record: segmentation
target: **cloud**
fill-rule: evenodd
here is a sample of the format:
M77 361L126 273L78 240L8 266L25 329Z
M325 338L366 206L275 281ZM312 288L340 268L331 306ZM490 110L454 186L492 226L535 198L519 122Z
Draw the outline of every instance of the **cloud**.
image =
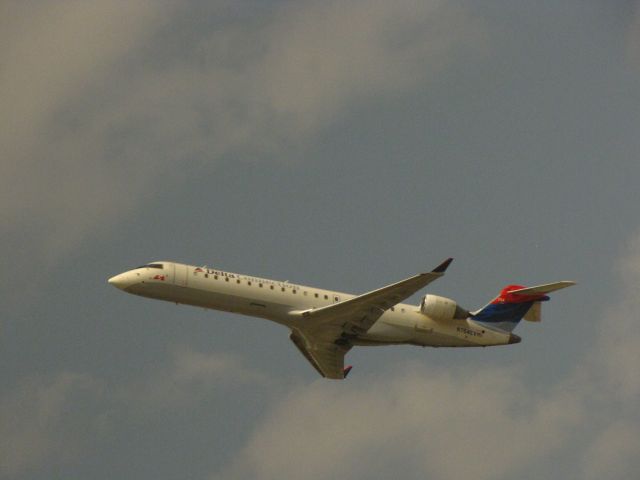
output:
M298 134L318 128L354 103L389 93L398 92L417 87L444 68L457 48L480 48L483 38L481 25L460 8L437 1L420 2L408 1L390 3L381 1L367 1L310 3L292 9L269 29L269 47L260 67L263 96L270 108L283 123L283 128Z
M630 61L633 65L640 66L640 4L636 3L631 14L631 20L630 25L627 31L627 55Z
M83 432L90 428L87 423L97 419L88 419L81 407L88 397L95 398L100 395L101 386L88 376L64 372L47 378L43 377L33 378L25 381L12 392L0 399L0 474L9 476L32 469L44 464L55 465L72 460L86 438Z
M4 8L2 36L2 61L7 67L0 83L4 110L0 132L3 148L2 172L3 188L12 202L3 202L1 212L3 220L15 221L22 214L43 208L37 201L66 194L58 189L66 178L71 178L73 182L81 183L90 165L96 163L95 154L87 143L97 139L81 126L71 129L59 128L66 120L61 113L67 106L96 88L111 75L110 73L135 46L144 41L159 20L159 9L151 2L134 2L130 5L117 5L107 2L66 1L27 6L24 2L10 2ZM73 148L71 140L77 141L77 148ZM58 152L60 145L68 150ZM61 201L51 207L60 207Z
M337 478L385 478L401 470L404 478L424 478L453 479L468 475L481 479L498 478L515 473L565 443L571 430L582 420L584 414L579 401L573 394L560 391L539 395L528 392L520 373L513 369L466 370L453 372L429 371L423 367L411 366L399 369L395 366L396 377L387 372L383 378L367 379L362 383L338 384L321 381L295 390L279 404L256 430L232 466L213 478Z
M481 44L481 27L462 10L442 2L326 2L286 3L255 15L240 15L225 1L208 6L146 1L123 5L105 1L65 1L41 4L14 2L3 6L1 63L9 67L0 80L0 99L4 107L0 132L0 190L5 196L0 208L4 240L29 251L30 260L52 264L87 237L106 230L160 191L200 169L212 168L228 152L242 152L249 157L272 155L313 140L314 135L354 105L418 87L444 67L458 50ZM203 27L196 22L202 15L216 19ZM195 25L186 34L180 22Z
M640 309L640 233L631 239L619 265L619 296L604 306L598 325L598 334L594 345L585 345L584 360L555 384L544 388L527 383L527 376L522 367L504 368L489 366L459 370L400 364L372 378L350 378L347 382L333 383L321 380L292 390L275 404L249 437L244 447L232 462L212 475L214 479L259 478L388 478L401 471L404 478L454 479L469 476L480 479L511 478L515 475L539 476L542 468L570 472L584 478L626 479L640 468L640 417L636 414L640 387L636 368L640 363L640 334L637 328L637 313Z
M605 309L603 321L599 325L600 333L597 347L596 364L603 381L607 383L609 387L608 391L620 401L628 401L640 397L640 378L635 367L640 364L640 334L637 328L638 311L640 306L638 298L638 285L640 285L640 234L635 234L628 244L626 253L620 262L618 268L621 279L619 290L619 298Z
M640 430L639 425L631 425L620 422L614 422L597 435L585 453L583 460L583 478L588 479L615 478L624 479L631 478L638 472L638 463L637 459L640 452Z
M135 148L126 148L126 154L120 156L117 147L123 143L113 132L127 127L110 113L122 94L126 91L133 58L141 55L151 38L165 23L168 10L164 2L139 1L122 4L104 1L65 0L57 2L3 2L0 18L0 63L3 73L0 77L0 102L3 106L0 123L0 232L2 249L13 254L2 259L2 269L11 273L0 280L0 291L12 291L4 297L6 302L14 301L15 293L34 287L25 272L35 264L43 273L90 234L104 231L121 213L133 210L136 201L150 189L135 157Z
M585 345L585 360L551 386L528 383L524 366L469 368L434 368L405 362L369 378L353 376L346 382L331 382L319 379L310 384L287 387L265 374L246 368L238 358L227 354L198 352L184 346L173 349L167 364L124 383L115 383L77 373L64 373L27 380L0 399L0 472L7 475L22 473L48 465L70 462L91 450L100 437L108 434L123 435L124 423L164 418L170 413L208 406L216 396L226 396L245 385L269 393L265 412L231 460L211 475L215 479L256 478L387 478L401 471L405 478L451 479L471 475L480 480L532 476L544 469L569 472L584 478L626 479L638 469L640 422L637 413L638 386L635 376L639 338L632 313L640 308L636 287L640 282L640 234L633 237L620 261L620 296L604 307L595 345Z
M66 372L29 378L0 398L0 475L9 477L51 466L72 463L98 446L100 439L114 432L121 434L126 427L121 422L138 421L150 418L165 418L169 412L178 412L209 404L214 396L226 394L238 386L250 383L258 389L266 390L275 383L266 384L263 374L244 367L241 361L230 355L219 353L208 354L183 347L173 349L169 363L146 374L141 375L126 383L116 383L85 374Z
M222 353L209 354L200 352L181 346L173 349L169 366L156 371L144 379L137 379L132 383L119 386L113 395L124 403L140 409L146 413L179 408L186 408L199 404L219 391L221 387L228 388L249 383L259 387L267 388L269 383L263 374L245 367L241 359L233 355Z

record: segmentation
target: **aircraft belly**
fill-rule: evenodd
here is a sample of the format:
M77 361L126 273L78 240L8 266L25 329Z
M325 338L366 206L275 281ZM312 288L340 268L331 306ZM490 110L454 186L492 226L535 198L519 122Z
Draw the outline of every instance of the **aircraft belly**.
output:
M403 343L407 342L411 339L413 332L409 326L393 324L389 324L385 322L378 321L368 330L366 334L359 336L364 340L366 340L381 343Z
M476 335L468 325L466 320L447 323L435 322L421 314L414 312L399 313L386 314L361 338L364 342L391 343L404 343L422 346L443 347L472 347L481 346L487 342L481 335Z
M418 345L435 347L474 347L479 345L472 341L466 339L440 332L433 332L431 333L423 333L416 335L416 342Z
M416 324L416 339L418 344L427 346L442 347L476 347L505 344L508 340L508 335L490 331L482 328L465 319L463 320L448 322L432 322L429 324Z

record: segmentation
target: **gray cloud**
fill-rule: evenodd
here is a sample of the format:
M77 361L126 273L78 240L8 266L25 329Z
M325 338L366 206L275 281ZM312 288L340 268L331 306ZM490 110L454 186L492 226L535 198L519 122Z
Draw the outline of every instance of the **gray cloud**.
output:
M95 398L100 394L101 388L90 376L72 373L61 373L50 377L39 377L23 381L16 389L0 399L0 473L9 476L36 468L45 464L56 465L72 460L81 448L85 429L92 429L84 423L99 419L86 418L81 407L86 397Z
M232 459L211 477L218 479L247 478L312 478L358 477L385 478L400 470L406 478L452 479L471 474L480 480L524 475L532 467L563 457L568 464L560 467L588 478L626 478L637 469L639 424L636 409L638 391L635 376L639 341L631 314L640 307L634 286L640 282L640 234L632 240L620 264L620 296L604 307L596 347L588 350L579 366L549 387L532 386L521 367L502 368L492 365L470 369L433 367L401 362L371 378L355 377L345 382L329 382L320 379L309 385L288 388L272 377L245 367L239 358L228 354L207 354L184 347L173 348L169 363L126 382L113 383L84 374L64 373L27 380L0 399L1 471L10 476L40 468L45 464L70 462L103 436L121 427L117 422L148 418L165 418L168 414L210 404L213 398L232 392L240 385L251 385L270 394L268 410Z
M10 67L0 84L4 112L1 131L2 158L0 188L6 196L0 211L4 233L30 243L30 252L53 262L88 235L107 231L113 221L128 215L157 192L160 177L165 187L179 183L187 171L210 165L226 153L240 149L248 156L274 154L284 147L300 146L342 112L361 100L417 87L446 64L449 56L462 46L478 45L482 30L463 10L438 2L338 2L312 3L274 10L271 15L227 22L222 26L193 32L189 48L183 47L167 24L168 17L189 15L177 3L135 2L128 7L100 1L88 2L66 1L53 4L11 4L4 19L2 63ZM176 48L180 53L167 62L157 53ZM212 6L224 17L228 5Z
M220 353L210 354L195 351L183 346L174 348L169 367L155 371L145 379L138 379L130 384L123 385L114 390L114 397L123 403L140 409L145 413L189 407L198 404L215 394L222 388L228 388L233 385L248 383L267 388L269 383L264 375L243 366L242 359L233 355Z
M640 283L640 235L636 235L622 259L620 296L607 306L599 323L599 334L595 349L588 348L581 365L545 391L539 391L528 385L526 376L516 368L508 369L491 366L460 370L399 365L377 377L338 385L320 381L294 390L278 404L255 430L233 464L212 476L217 479L246 478L334 478L338 476L385 478L401 470L405 478L453 479L471 475L478 479L503 478L525 473L530 466L560 453L571 462L577 452L577 465L565 465L568 471L581 472L584 478L626 478L638 468L640 423L636 411L639 388L637 369L640 359L640 335L634 326L640 307L636 286Z
M286 129L297 135L316 129L358 100L416 87L446 66L456 48L472 48L481 51L484 38L481 24L462 9L436 1L423 2L407 1L390 3L381 1L369 2L355 2L312 3L296 8L269 28L269 47L260 67L261 90L270 110L283 120Z
M14 476L39 469L47 465L61 465L75 460L81 455L94 448L101 438L123 426L118 423L130 419L163 418L166 413L191 409L210 402L216 396L248 383L266 390L278 384L271 381L268 385L263 374L246 368L240 359L228 354L209 354L182 347L175 347L168 363L147 374L142 374L125 383L115 383L83 373L64 372L47 376L32 377L24 380L16 388L0 397L0 474Z
M633 477L638 470L638 463L637 459L640 452L640 444L638 440L640 436L640 426L636 423L632 424L614 421L597 434L586 451L582 460L583 478L588 479L613 478L625 479Z
M627 54L630 62L635 65L640 67L640 4L637 4L632 8L630 25L627 31Z
M118 461L130 431L159 428L140 440L158 465L170 463L158 452L198 424L205 431L225 416L233 417L222 445L203 432L183 444L190 451L176 467L210 472L211 464L192 465L191 450L206 443L216 461L230 461L214 472L216 477L327 476L397 477L399 471L422 478L537 476L541 470L559 468L582 478L628 478L640 468L637 459L640 336L636 335L637 289L640 279L640 246L634 241L621 262L617 291L603 271L634 213L635 90L620 86L620 28L600 21L600 12L524 6L504 14L498 8L478 9L489 26L450 2L307 2L245 8L237 2L195 3L136 2L127 6L104 1L6 2L0 7L1 75L0 177L3 260L4 305L20 295L22 274L38 297L2 317L6 372L25 381L5 385L0 401L0 475L42 473L61 462L99 476L106 461L91 448L102 438ZM122 237L129 233L123 221L168 186L184 197L180 182L234 158L288 160L310 146L340 117L406 95L419 112L374 110L384 128L361 115L345 135L373 145L336 157L349 166L336 186L335 177L309 178L296 171L286 179L308 186L319 179L317 191L337 197L335 204L300 198L301 208L280 212L284 204L303 189L291 189L268 205L285 219L265 216L259 220L277 231L268 247L303 216L313 212L326 237L300 237L272 255L272 265L291 265L298 244L307 246L305 270L325 254L343 268L357 268L357 280L368 277L350 255L357 250L381 262L411 265L445 244L478 260L468 272L474 290L493 283L497 255L505 275L537 277L568 268L587 279L575 291L588 292L578 319L545 327L545 363L563 371L579 357L579 365L567 374L551 374L538 367L503 369L466 364L469 370L398 363L374 376L358 375L339 385L321 381L291 389L279 382L289 356L274 364L272 378L245 367L235 356L202 354L183 347L173 350L168 364L131 377L130 368L172 333L150 334L144 326L124 330L131 336L112 380L81 370L112 359L107 353L126 320L99 327L115 318L104 282L87 258L106 254L94 248L74 276L74 289L46 277L42 266L56 264L86 239L120 224ZM256 229L244 218L227 245L207 238L238 219L216 216L216 228L199 232L207 255L213 246L254 264ZM359 175L371 166L368 155L391 124L389 158L414 157L416 162L377 161L374 172L392 181L379 203L368 200L340 211L380 178ZM455 62L450 88L436 84L427 109L422 85L444 71ZM638 65L638 12L636 6L632 26L625 31L630 62ZM237 389L254 386L274 397L243 408ZM486 27L492 36L491 62L466 69L460 59L487 52ZM177 425L158 426L186 411L197 409L209 419ZM255 194L243 205L267 198L260 178L242 184ZM422 184L411 180L426 175L418 163L431 156L439 160ZM174 206L193 225L203 219L183 212L198 207L195 200ZM218 346L242 333L219 324ZM258 421L238 450L238 439L246 433L236 420ZM600 330L596 344L586 342L592 317ZM523 361L536 364L535 351L523 343ZM326 147L344 150L340 135L331 135ZM138 304L122 294L122 310L135 312ZM228 168L226 178L239 181L245 169ZM45 364L53 371L76 371L33 377ZM454 178L454 188L438 190L435 183ZM379 232L386 230L378 244L360 241ZM526 237L543 239L539 251L531 249ZM327 281L335 281L336 269L323 265ZM333 240L354 223L353 236ZM615 292L605 305L595 303L605 293ZM280 189L278 179L268 178L270 189ZM370 229L355 219L371 216ZM421 188L434 195L406 195ZM226 394L217 411L210 404ZM342 197L336 193L361 183ZM526 372L540 374L530 384ZM138 231L130 241L145 241ZM389 254L377 251L387 241ZM592 102L605 92L614 96ZM254 351L242 355L265 359Z
M618 267L621 280L619 288L619 297L616 302L605 309L604 320L600 325L600 333L598 345L597 365L600 369L600 373L609 385L608 394L623 402L637 399L640 395L640 379L638 375L636 366L640 364L640 335L637 331L637 325L638 311L640 306L638 300L638 285L640 285L640 235L636 235L628 242L627 253L623 258Z

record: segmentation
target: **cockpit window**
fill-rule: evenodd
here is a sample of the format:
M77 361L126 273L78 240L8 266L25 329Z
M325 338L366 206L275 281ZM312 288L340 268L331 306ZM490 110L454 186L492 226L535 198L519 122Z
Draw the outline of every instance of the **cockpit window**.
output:
M150 264L146 264L136 268L150 268L163 269L163 264L157 263L154 263Z

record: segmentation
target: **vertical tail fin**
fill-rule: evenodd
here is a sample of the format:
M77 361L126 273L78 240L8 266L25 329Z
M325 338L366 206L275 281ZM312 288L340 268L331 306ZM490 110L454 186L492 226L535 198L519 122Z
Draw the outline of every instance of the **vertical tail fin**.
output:
M548 301L549 297L545 294L576 284L568 280L529 288L517 285L508 285L502 289L499 296L483 308L471 314L471 318L475 321L507 332L513 331L521 319L537 322L541 320L541 302Z

